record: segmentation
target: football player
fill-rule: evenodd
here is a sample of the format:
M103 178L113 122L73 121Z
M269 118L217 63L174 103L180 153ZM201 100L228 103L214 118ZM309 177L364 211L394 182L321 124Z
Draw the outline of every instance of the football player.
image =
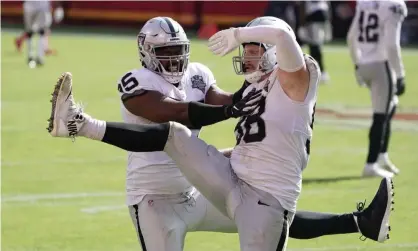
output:
M360 86L367 86L371 93L372 106L373 110L373 121L369 133L369 147L367 159L363 172L363 176L374 176L391 177L395 174L399 173L399 170L390 160L387 153L391 131L391 121L395 113L398 100L397 95L403 95L405 88L405 72L401 58L400 35L402 23L407 15L407 9L403 0L390 0L386 1L357 1L355 16L352 22L347 38L348 43L352 60L355 65L355 73L357 81Z
M31 68L44 64L44 58L45 54L52 54L56 52L48 48L48 33L50 33L50 27L52 23L52 17L51 10L54 6L54 21L58 23L62 21L64 14L63 9L60 2L54 2L53 7L49 0L43 0L39 1L24 1L23 6L23 13L25 29L24 33L15 39L15 46L19 52L24 41L27 40L28 46L28 63ZM33 35L39 34L38 48L37 53L34 53L33 46Z
M311 0L307 1L301 1L299 4L299 24L298 35L301 40L309 46L310 55L318 62L321 72L321 81L325 83L329 81L330 77L324 66L322 52L322 47L324 43L329 41L332 39L331 16L330 3L324 0L316 1Z
M132 124L109 123L91 118L74 103L72 92L72 75L67 73L60 78L53 95L53 107L50 120L49 130L52 136L65 137L84 136L118 146L129 151L127 179L127 200L132 219L138 233L138 237L144 250L182 250L186 231L203 231L236 232L238 228L231 219L235 206L239 206L238 191L225 192L225 185L229 186L237 180L229 165L230 150L221 153L197 138L198 128L230 118L251 114L254 110L266 98L260 95L262 90L254 91L247 88L251 83L244 84L242 88L234 94L226 93L217 87L214 76L208 68L199 63L189 63L189 41L181 26L171 18L157 17L148 21L141 30L138 36L139 54L144 68L130 71L123 75L118 84L118 89L121 95L122 113L125 121ZM384 241L388 230L386 225L392 198L390 180L383 180L375 197L369 208L361 212L337 215L308 212L296 213L295 221L290 230L290 236L303 239L316 237L326 234L349 233L360 231L368 237L378 241ZM256 190L265 195L265 200L255 206L265 210L272 210L276 221L283 222L283 214L277 215L278 202L261 190L240 183L252 196ZM196 169L184 176L177 164L189 166L195 165ZM269 58L271 64L265 67L275 67L275 58L270 53ZM168 121L176 121L189 126L190 130L177 123L169 125ZM246 76L248 81L255 82L256 74ZM225 196L229 195L228 210L225 206ZM193 187L188 180L195 183L200 192ZM245 131L251 139L253 132ZM266 203L275 203L271 209ZM282 234L276 233L277 240ZM260 25L259 19L254 25ZM267 18L267 25L272 20ZM204 99L204 103L196 102ZM217 167L209 169L213 164ZM180 155L174 156L175 151Z

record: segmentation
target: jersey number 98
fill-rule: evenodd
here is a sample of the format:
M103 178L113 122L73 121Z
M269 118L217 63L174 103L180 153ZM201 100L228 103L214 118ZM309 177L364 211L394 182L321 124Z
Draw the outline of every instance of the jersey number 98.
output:
M266 136L266 132L265 121L260 117L265 111L266 101L265 97L260 100L259 105L256 113L249 116L241 117L235 128L236 142L237 146L242 140L246 143L259 142L263 140Z

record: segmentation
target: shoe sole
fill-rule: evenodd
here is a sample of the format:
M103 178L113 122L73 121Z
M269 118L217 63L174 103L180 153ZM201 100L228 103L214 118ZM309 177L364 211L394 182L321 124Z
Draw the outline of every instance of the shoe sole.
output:
M62 103L62 99L63 97L60 98L60 93L62 89L64 81L69 77L72 76L68 73L63 73L58 80L54 87L54 90L52 94L52 99L50 100L51 104L51 114L49 119L48 120L49 124L47 129L49 133L53 136L57 136L58 121L56 121L57 115L57 111L60 109L57 109L57 104L61 104ZM70 92L71 95L72 90L72 86Z
M394 196L394 187L392 179L388 178L383 178L385 179L381 182L386 182L386 186L388 197L388 199L385 212L380 229L378 237L378 242L383 242L389 239L389 232L390 230L389 219L391 212L393 209L392 205L394 204L393 198Z

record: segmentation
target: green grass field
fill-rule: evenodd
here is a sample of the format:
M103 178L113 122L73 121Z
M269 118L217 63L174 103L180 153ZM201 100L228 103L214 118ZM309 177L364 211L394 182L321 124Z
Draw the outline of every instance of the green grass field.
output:
M121 120L116 80L129 70L140 66L136 45L136 37L77 34L53 34L50 40L51 47L57 49L59 54L48 58L45 67L34 69L27 68L25 53L19 54L14 50L13 39L17 33L5 30L1 33L2 133L2 250L7 251L39 250L44 251L81 251L140 250L127 209L124 204L126 153L113 147L80 138L74 143L67 139L54 139L47 133L46 128L50 110L50 94L57 78L64 70L73 72L75 99L84 101L87 112L101 119L117 121ZM370 202L379 184L380 179L360 179L366 154L369 119L340 119L325 115L319 111L316 117L310 164L304 174L304 188L298 205L298 209L337 212L347 212L355 210L356 202L366 199ZM384 244L378 244L368 240L362 243L358 238L359 234L326 237L302 241L291 239L288 245L289 250L418 250L418 194L417 189L418 169L418 124L416 120L404 121L395 121L390 150L391 158L401 170L401 174L395 178L396 199L395 210L391 219L392 230L391 239ZM370 98L367 90L358 87L353 76L353 68L346 48L341 46L328 46L325 51L325 62L332 79L331 84L320 86L318 108L334 109L342 113L359 113L370 114ZM211 68L218 80L218 85L226 90L232 91L239 87L242 79L233 72L230 56L219 58L211 55L205 47L205 42L192 41L192 60L204 63ZM187 235L185 250L216 251L239 250L237 234L193 233ZM400 100L400 112L418 113L418 70L418 50L404 49L403 54L407 75L407 92ZM233 130L234 120L203 129L202 138L220 148L232 146L234 142Z

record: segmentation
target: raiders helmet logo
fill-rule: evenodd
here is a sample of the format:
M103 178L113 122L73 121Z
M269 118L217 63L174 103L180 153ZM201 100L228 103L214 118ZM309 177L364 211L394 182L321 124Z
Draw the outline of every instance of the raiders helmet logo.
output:
M205 92L205 87L206 85L202 77L203 76L198 75L194 75L191 79L192 84L192 88L195 88L203 92L204 94Z

